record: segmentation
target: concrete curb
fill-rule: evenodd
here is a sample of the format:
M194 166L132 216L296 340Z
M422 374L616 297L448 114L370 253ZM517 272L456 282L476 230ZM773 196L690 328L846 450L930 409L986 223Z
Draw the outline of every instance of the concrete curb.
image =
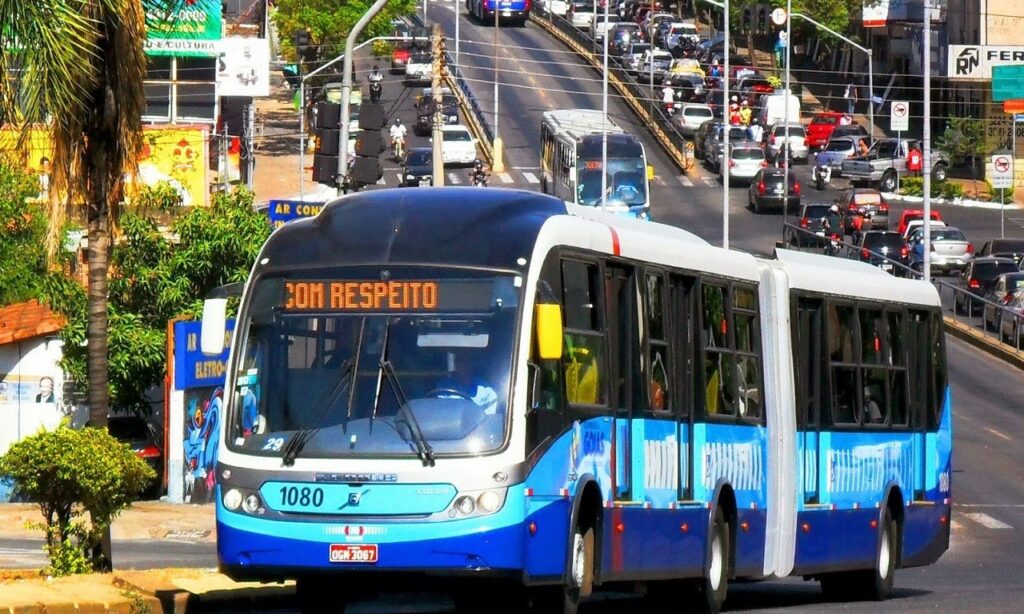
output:
M944 316L944 321L947 333L990 355L995 357L1018 369L1024 369L1024 351L1017 351L994 339L977 331L971 327L949 316Z
M1024 209L1024 205L1016 203L1008 203L1004 205L997 203L967 199L956 198L952 199L936 198L932 198L930 203L938 205L957 206L972 208L977 208L995 210L1005 209L1008 210L1015 210ZM910 204L918 204L923 203L924 199L920 196L911 196L888 192L882 194L885 199L891 202L902 202Z

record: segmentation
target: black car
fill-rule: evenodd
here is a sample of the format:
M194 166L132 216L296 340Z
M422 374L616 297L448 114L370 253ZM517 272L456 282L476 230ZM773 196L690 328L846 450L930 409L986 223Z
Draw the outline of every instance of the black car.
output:
M716 129L721 126L721 122L713 120L704 123L694 132L694 156L698 159L704 159L705 147L709 147L712 142L712 137Z
M858 247L860 260L880 268L897 276L903 276L907 270L893 263L905 266L909 265L909 248L905 240L898 232L881 230L870 230L863 233Z
M994 239L986 242L977 254L978 257L1003 257L1010 258L1020 263L1024 253L1024 239L1006 238Z
M417 120L415 126L415 130L417 134L424 135L428 133L433 126L434 116L437 105L436 100L431 97L424 97L417 105ZM458 101L455 95L443 95L442 100L442 117L445 124L454 125L459 123L458 110Z
M810 203L801 205L799 209L790 219L784 229L784 239L785 243L794 247L823 247L825 243L822 221L828 214L831 203Z
M974 258L967 266L958 281L959 291L955 295L955 310L957 314L974 313L981 309L983 303L972 298L970 295L981 297L987 294L1000 274L1018 272L1019 269L1016 262L1009 258L979 256Z
M164 454L160 439L150 424L143 418L138 416L123 415L108 417L107 429L110 435L120 441L128 444L138 457L147 463L155 471L156 476L142 496L154 498L159 494L163 487L164 465Z
M797 211L801 204L801 186L794 173L789 174L788 190L784 186L785 176L783 168L768 167L760 170L754 177L748 189L748 203L755 213L760 213L762 209L767 208L785 209L789 211Z
M403 163L401 185L406 187L425 186L433 185L432 176L433 171L432 154L432 147L416 147L408 150L406 157Z
M889 229L889 204L878 190L874 188L858 187L851 187L846 190L841 198L841 205L844 215L844 224L847 234L853 234L854 230L853 218L860 213L865 216L864 222L870 220L870 224L863 223L862 228L866 230L871 229Z

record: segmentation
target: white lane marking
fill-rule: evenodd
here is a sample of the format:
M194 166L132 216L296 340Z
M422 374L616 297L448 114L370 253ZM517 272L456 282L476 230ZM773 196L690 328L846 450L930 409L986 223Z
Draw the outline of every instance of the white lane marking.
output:
M517 167L512 167L513 170L523 171L532 170L540 170L541 167L527 167L515 166Z
M702 181L708 186L710 187L714 187L717 183L717 182L714 178L710 177L702 177Z
M497 173L502 182L506 184L514 183L514 180L509 173L505 172Z
M661 176L656 175L654 179L656 183L662 186L665 186L666 184L664 180Z
M954 531L958 531L962 529L963 529L963 525L956 521L952 521L951 524L951 529Z
M679 182L684 186L689 187L693 187L693 183L687 176L683 175L679 175L678 178Z
M404 178L402 174L403 173L396 173L396 176L400 184L403 182Z
M460 184L461 182L456 173L452 172L451 171L448 175L449 183L453 185Z
M992 508L1015 509L1024 508L1024 504L1002 504L994 503L996 504L973 503L954 503L954 507L959 508Z
M986 514L978 512L970 512L961 514L965 517L989 529L1012 529L1011 526L996 519Z
M1007 441L1014 441L1011 437L997 430L990 427L984 427L984 429L994 435L1003 439Z
M528 183L535 184L539 184L540 182L539 178L531 172L523 172L522 174Z

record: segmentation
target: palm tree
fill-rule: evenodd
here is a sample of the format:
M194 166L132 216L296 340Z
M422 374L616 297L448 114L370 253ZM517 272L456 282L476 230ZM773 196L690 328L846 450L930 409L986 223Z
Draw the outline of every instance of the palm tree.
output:
M22 146L27 142L27 127L42 124L52 129L50 226L46 246L53 257L62 243L61 231L69 206L84 206L88 237L88 317L87 340L88 394L91 421L97 426L106 426L108 409L107 310L109 253L111 245L111 229L123 200L125 174L133 175L142 140L141 115L145 107L144 81L147 65L144 49L146 26L142 0L0 0L0 123L23 126ZM171 14L174 8L188 0L147 0L147 6ZM102 553L108 566L110 558L108 529Z

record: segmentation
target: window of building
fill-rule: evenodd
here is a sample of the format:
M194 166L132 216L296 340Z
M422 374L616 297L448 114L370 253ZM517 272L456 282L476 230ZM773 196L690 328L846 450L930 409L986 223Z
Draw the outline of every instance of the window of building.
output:
M142 119L147 122L166 123L215 123L217 114L216 79L216 59L200 57L147 56L147 73L144 85L146 96L146 107Z

